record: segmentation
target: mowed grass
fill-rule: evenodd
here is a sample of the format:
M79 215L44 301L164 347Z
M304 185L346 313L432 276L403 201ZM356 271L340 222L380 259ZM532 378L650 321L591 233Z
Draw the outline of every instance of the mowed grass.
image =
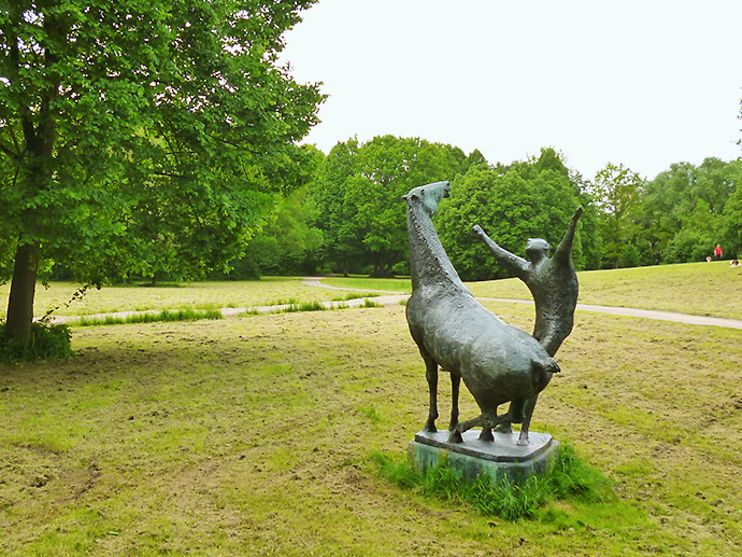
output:
M742 319L742 267L731 268L727 262L709 262L594 271L584 271L577 274L580 286L579 303L626 307L677 312L691 314ZM530 293L519 279L507 279L467 284L473 294L480 297L531 299Z
M177 286L155 286L121 285L105 286L100 290L90 289L81 300L73 302L69 307L60 307L54 315L85 315L133 310L134 311L174 309L213 309L229 307L246 307L329 300L338 295L337 291L302 285L302 277L272 277L254 281L195 282ZM69 301L80 285L62 282L54 282L47 288L37 285L35 312L36 316L42 316L50 306L57 306ZM9 289L9 284L0 285L0 316L5 314Z
M742 267L730 268L726 261L707 263L695 263L610 270L586 271L578 273L580 288L579 303L613 306L669 311L700 315L742 319ZM525 285L518 278L491 281L471 282L466 284L476 297L506 298L531 300L532 296ZM322 281L329 285L406 292L410 292L410 281L403 279L326 278Z
M394 278L384 279L356 277L329 277L321 279L323 283L334 287L345 288L388 291L392 292L407 293L411 293L411 280L408 278Z
M742 332L584 313L558 356L562 370L540 398L532 425L574 445L581 457L616 481L617 503L554 503L536 519L513 522L485 517L470 507L426 497L402 489L382 478L370 456L379 452L400 458L427 415L427 391L423 364L407 331L403 306L335 312L292 313L212 321L141 324L75 329L76 357L66 361L0 367L0 555L147 555L168 554L251 555L641 555L739 555L742 550L742 461L742 393L739 388ZM489 305L504 318L530 331L530 308L504 304ZM445 373L440 380L440 426L446 424L450 391ZM474 416L476 407L468 395L462 395L462 418Z

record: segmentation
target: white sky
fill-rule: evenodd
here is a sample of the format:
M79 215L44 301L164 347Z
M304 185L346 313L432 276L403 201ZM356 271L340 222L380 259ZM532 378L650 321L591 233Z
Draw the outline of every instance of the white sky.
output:
M565 154L568 165L590 177L608 161L624 164L650 179L676 161L699 163L708 155L730 160L742 155L739 113L742 94L742 0L322 0L304 14L304 21L287 34L283 59L289 61L299 82L323 82L322 91L330 96L320 110L321 121L305 139L327 153L336 143L357 135L362 142L381 134L418 137L460 146L466 153L478 147L489 161L506 163L538 153L541 146L553 146Z

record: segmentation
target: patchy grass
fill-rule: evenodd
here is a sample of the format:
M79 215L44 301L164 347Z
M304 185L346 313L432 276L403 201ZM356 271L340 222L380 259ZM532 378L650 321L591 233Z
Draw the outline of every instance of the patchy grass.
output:
M314 301L312 302L308 302L295 304L291 304L279 311L279 313L309 312L316 311L333 310L348 309L350 306L344 303L340 303L328 307L319 302ZM369 299L365 299L361 305L354 307L365 308L385 307L381 304Z
M301 278L272 277L254 281L195 282L184 285L151 288L128 285L105 286L100 290L90 289L82 299L74 302L68 307L60 307L53 315L85 315L126 311L198 309L215 309L229 307L247 307L271 305L275 302L292 299L296 303L311 301L326 301L339 294L330 290L303 285ZM38 284L35 307L37 317L43 316L49 306L57 306L68 302L79 286L73 283L53 282L48 289ZM9 290L9 284L0 285L0 312L5 312Z
M216 309L197 310L191 309L183 310L165 310L155 313L142 313L119 316L109 315L102 317L91 317L81 316L79 320L70 322L70 325L83 327L90 326L112 325L121 324L143 323L179 321L193 321L205 319L223 319L222 313Z
M350 292L342 296L332 298L332 301L346 301L363 298L371 298L380 296L380 293L358 292Z
M374 451L403 458L407 443L426 420L428 395L423 364L407 330L402 306L381 309L263 315L252 318L80 328L74 333L75 357L64 361L0 366L0 555L152 555L156 554L265 555L491 555L493 551L508 555L739 555L742 551L742 493L739 489L742 418L739 372L742 334L737 331L584 313L558 355L562 369L539 399L532 426L576 447L584 460L614 481L617 501L566 500L547 503L533 520L510 521L484 516L456 500L442 500L393 485L379 475L368 455ZM531 308L505 304L490 304L504 319L529 329ZM444 373L439 386L441 421L446 424L451 389ZM462 419L475 415L471 397L462 391Z
M298 312L321 311L329 309L319 302L313 301L311 302L290 304L285 308L280 311L286 313Z
M579 302L587 304L629 307L722 317L742 319L742 268L730 268L727 262L709 262L596 271L586 271L578 273L580 288ZM474 295L481 297L532 299L530 293L520 279L510 279L472 283L467 284Z

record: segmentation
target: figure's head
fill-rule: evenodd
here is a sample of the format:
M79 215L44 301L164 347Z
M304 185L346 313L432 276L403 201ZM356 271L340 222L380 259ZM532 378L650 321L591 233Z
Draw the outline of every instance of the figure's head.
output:
M450 191L450 186L448 181L440 181L413 188L408 194L402 197L409 204L420 202L431 217L437 211L438 205L442 198L449 197Z
M527 242L525 250L526 252L526 259L534 263L537 263L547 255L550 246L544 239L538 238L530 238Z

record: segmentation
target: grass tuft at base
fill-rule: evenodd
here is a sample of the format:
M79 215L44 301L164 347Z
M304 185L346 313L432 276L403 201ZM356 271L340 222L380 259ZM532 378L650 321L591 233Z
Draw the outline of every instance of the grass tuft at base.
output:
M579 458L573 447L567 444L561 444L554 464L544 475L530 477L523 483L514 483L505 478L496 481L484 474L471 483L463 481L462 475L443 463L420 476L406 461L399 463L384 453L376 452L371 455L371 460L375 463L380 474L388 480L404 488L413 490L426 496L453 502L467 503L486 516L496 516L509 520L524 518L537 518L541 507L552 501L573 499L584 503L601 503L616 500L611 481Z

